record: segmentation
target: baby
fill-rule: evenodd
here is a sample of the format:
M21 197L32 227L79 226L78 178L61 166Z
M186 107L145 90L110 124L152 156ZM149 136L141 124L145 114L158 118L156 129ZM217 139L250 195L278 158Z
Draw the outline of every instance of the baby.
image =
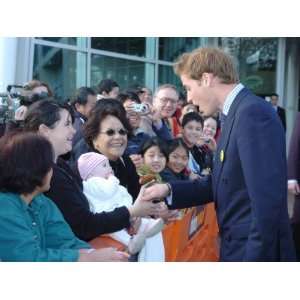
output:
M127 207L132 205L133 199L126 189L126 188L121 185L119 181L115 176L107 158L101 154L93 152L89 152L80 156L78 160L78 169L83 182L83 191L89 202L90 210L95 213L112 211L118 207L125 206ZM141 223L136 234L132 236L124 229L114 233L110 234L112 238L126 245L130 254L136 254L145 247L145 243L149 246L147 250L148 255L145 255L145 250L142 259L140 254L139 257L139 261L158 261L164 260L164 249L162 239L161 231L164 225L163 221L160 219L156 220L149 218L142 218ZM158 246L157 241L161 241L159 243L162 250L160 254L154 256L149 255L150 250L157 253ZM151 240L151 239L156 239L155 248ZM155 238L158 234L160 236Z

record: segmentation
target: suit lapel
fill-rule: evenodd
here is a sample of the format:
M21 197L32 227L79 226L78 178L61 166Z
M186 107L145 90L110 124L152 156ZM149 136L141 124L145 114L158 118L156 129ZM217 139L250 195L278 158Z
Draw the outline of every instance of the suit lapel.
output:
M214 197L218 196L217 195L217 189L224 164L227 159L227 150L230 139L230 135L234 124L236 111L241 101L249 92L245 87L239 93L236 98L233 102L231 106L228 114L218 142L216 153L214 161L213 173L214 183L215 181L214 190Z

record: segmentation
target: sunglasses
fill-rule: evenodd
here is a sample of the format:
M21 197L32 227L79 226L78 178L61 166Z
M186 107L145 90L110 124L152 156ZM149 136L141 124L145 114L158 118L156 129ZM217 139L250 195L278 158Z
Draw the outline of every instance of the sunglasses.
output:
M113 129L108 129L108 130L104 132L99 132L102 134L106 134L108 136L113 136L118 133L120 135L124 136L128 134L128 131L124 129L119 129L118 131Z

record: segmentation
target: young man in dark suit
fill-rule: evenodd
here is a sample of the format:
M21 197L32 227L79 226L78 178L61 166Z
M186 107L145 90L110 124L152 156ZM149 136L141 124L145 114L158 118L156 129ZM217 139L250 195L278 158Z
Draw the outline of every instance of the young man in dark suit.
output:
M277 113L281 121L285 131L286 131L286 116L285 109L279 106L278 105L278 94L274 93L270 95L270 101L273 107Z
M224 122L215 157L212 176L190 182L172 182L168 184L153 185L144 192L144 201L167 196L166 202L171 209L188 207L207 203L214 200L216 208L221 240L220 261L295 261L295 253L288 216L287 203L287 179L284 130L274 110L270 104L253 94L240 83L232 59L220 49L212 48L199 48L190 53L183 54L175 64L175 71L180 78L187 91L188 100L199 106L204 116L209 116L219 110L223 113Z

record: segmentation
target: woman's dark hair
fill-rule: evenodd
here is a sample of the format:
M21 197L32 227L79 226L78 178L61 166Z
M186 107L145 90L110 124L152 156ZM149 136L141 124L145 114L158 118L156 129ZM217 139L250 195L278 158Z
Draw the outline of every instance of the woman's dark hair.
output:
M145 152L150 148L154 146L157 146L163 154L168 162L167 144L166 146L166 143L164 141L156 137L152 137L144 141L140 147L139 155L140 154L144 157Z
M186 125L188 123L192 121L195 121L201 123L202 128L203 126L203 118L199 115L200 114L195 112L191 112L189 113L188 113L183 116L182 123L182 127L183 129Z
M25 132L20 133L10 134L3 136L0 140L0 190L3 192L9 192L21 194L28 194L34 191L37 186L42 186L45 177L52 167L53 163L54 155L52 147L49 141L44 137L35 133Z
M122 104L123 105L125 101L129 100L129 99L135 102L136 103L140 104L141 102L139 97L135 92L131 91L124 91L118 95L117 100L119 100Z
M43 124L50 128L54 127L56 122L61 119L60 113L63 109L67 110L70 114L73 122L74 121L74 117L72 108L67 104L62 105L56 102L56 100L52 98L47 98L49 99L42 100L34 103L30 105L25 117L24 124L24 129L28 131L38 131L40 125Z
M85 140L90 147L94 148L93 144L93 140L98 136L101 130L100 126L103 120L108 116L113 116L117 118L128 132L128 136L131 136L132 132L132 129L128 120L126 116L126 112L124 108L120 102L115 99L108 98L106 99L102 99L97 102L95 106L92 110L87 122L84 124L83 133Z
M175 151L178 147L181 147L185 149L188 156L189 154L189 150L187 146L183 140L182 138L177 138L173 140L171 140L168 144L167 151L168 157L169 157L171 153Z

